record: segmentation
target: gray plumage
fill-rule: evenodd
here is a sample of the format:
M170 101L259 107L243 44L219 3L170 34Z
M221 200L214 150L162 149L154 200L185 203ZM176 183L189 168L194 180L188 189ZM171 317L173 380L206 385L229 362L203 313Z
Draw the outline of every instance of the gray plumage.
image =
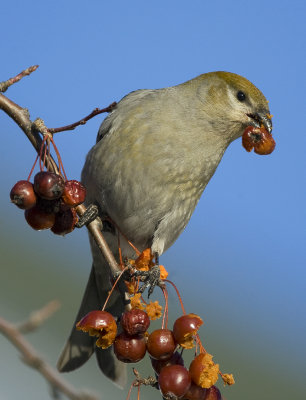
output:
M266 116L269 112L266 99L259 90L246 79L234 74L223 72L215 72L202 75L181 85L163 89L135 91L124 97L102 123L99 131L96 145L88 153L82 175L82 180L87 189L87 204L97 204L101 212L101 217L108 216L115 222L124 236L120 235L120 242L124 256L130 257L135 255L124 237L128 238L140 251L149 247L160 255L171 246L186 226L202 193L217 167L228 145L242 134L247 125L258 123L248 115ZM76 322L91 310L101 308L111 286L108 275L108 268L94 241L90 238L93 260L93 267ZM71 371L83 364L93 354L95 338L73 329L58 364L59 371ZM104 350L96 349L96 353L100 367L107 376L122 386L125 378L123 365L113 355L111 349ZM120 298L113 294L106 310L118 317L122 314L123 308ZM116 257L118 257L118 235L106 231L105 236ZM243 90L247 96L247 102L242 103L237 100L237 90Z

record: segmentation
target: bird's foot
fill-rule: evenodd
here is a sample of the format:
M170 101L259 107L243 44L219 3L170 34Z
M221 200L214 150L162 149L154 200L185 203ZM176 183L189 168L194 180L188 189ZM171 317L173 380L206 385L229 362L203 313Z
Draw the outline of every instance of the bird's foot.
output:
M83 215L79 217L79 219L75 226L78 228L80 228L84 226L85 225L87 225L94 220L99 216L99 211L97 206L93 204L90 204L87 208Z
M139 293L143 293L147 288L148 290L148 299L153 292L156 286L163 287L164 283L162 281L160 277L160 269L159 265L155 265L148 271L137 271L133 273L133 277L141 278L140 279L140 281L144 282L142 286L140 287L138 291Z

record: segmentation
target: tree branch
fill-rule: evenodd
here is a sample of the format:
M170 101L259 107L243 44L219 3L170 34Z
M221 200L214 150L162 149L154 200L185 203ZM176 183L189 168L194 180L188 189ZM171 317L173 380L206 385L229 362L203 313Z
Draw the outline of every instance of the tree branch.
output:
M33 72L40 66L37 65L33 65L35 66L31 66L24 70L20 73L14 77L7 80L8 81L0 82L0 92L4 93L11 85L21 80L24 76L29 75Z
M105 108L101 109L97 108L93 110L90 114L78 121L72 124L57 128L48 128L48 132L53 134L56 133L69 130L73 130L78 126L86 124L87 121L99 114L107 112L111 112L113 109L117 104L118 103L114 102Z
M29 343L21 333L21 329L28 331L35 329L45 321L55 310L60 304L55 301L50 303L42 309L30 316L29 320L21 324L15 325L0 317L0 332L12 343L14 347L18 349L22 357L22 361L32 368L38 371L51 385L54 392L60 392L66 395L70 400L98 400L98 397L88 392L76 390L71 384L64 380L60 374L40 356L33 346Z

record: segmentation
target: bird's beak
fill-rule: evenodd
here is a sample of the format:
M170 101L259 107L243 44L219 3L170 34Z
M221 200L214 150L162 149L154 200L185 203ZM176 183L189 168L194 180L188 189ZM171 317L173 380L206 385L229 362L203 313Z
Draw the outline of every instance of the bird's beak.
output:
M253 114L247 114L253 121L253 122L256 127L260 127L263 125L270 134L272 131L272 115L271 115L265 111L264 112L260 112Z

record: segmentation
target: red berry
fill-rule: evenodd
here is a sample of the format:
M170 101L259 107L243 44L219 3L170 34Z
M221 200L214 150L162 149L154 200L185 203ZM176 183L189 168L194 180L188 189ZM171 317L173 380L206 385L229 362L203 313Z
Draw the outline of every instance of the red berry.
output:
M36 196L34 190L33 185L31 182L24 180L20 180L15 184L11 190L10 194L10 198L13 203L18 207L21 209L28 209L33 207L36 203Z
M191 385L188 390L184 396L184 400L206 400L207 389L201 387L192 382Z
M189 315L184 315L178 318L175 322L173 328L173 334L176 341L180 345L185 348L190 349L194 347L194 335L196 335L199 328L203 323L202 319L198 315L194 314L187 314Z
M160 373L158 379L159 386L163 396L169 396L173 395L178 398L182 398L185 394L189 388L191 384L191 379L188 371L185 367L178 365L171 365L163 368Z
M276 145L274 140L271 134L263 127L258 128L253 126L248 126L245 130L242 136L242 144L246 151L250 152L254 147L254 152L261 155L266 155L272 153Z
M140 334L146 332L150 324L150 320L147 313L145 311L138 309L135 308L125 312L122 315L121 320L121 324L124 331L130 335Z
M41 171L36 174L34 178L34 189L37 194L44 199L49 200L58 199L63 194L65 184L63 179L60 175L47 171Z
M66 234L71 232L74 230L76 222L78 221L77 213L76 212L74 208L66 210L60 211L59 212L55 214L55 222L51 230L54 234L62 235L66 235Z
M68 206L74 207L84 202L85 201L86 193L86 189L82 183L76 180L69 180L65 182L64 192L63 190L62 198L65 204L70 205Z
M174 352L176 348L176 344L173 335L172 331L167 329L159 329L154 331L149 335L147 343L147 349L152 358L160 360L166 360L170 358Z
M38 206L37 205L33 207L33 208L25 210L25 218L27 222L33 229L38 230L49 229L54 225L55 219L55 214L51 213L48 213L44 211Z
M126 363L137 362L141 360L145 356L146 350L146 343L145 338L141 335L133 335L131 336L124 332L123 332L117 336L114 343L114 352L117 358L121 361Z
M177 352L173 353L171 357L167 360L159 360L151 358L151 363L154 370L158 375L162 369L167 366L172 365L179 365L184 366L184 361L180 353L176 351Z
M216 386L213 386L208 389L207 390L205 400L222 400L221 392L220 391Z
M105 311L95 310L90 312L85 316L76 324L76 328L84 332L88 332L92 336L98 336L99 338L96 343L96 345L105 349L112 345L115 339L117 332L117 325L115 320L113 316L109 313Z

